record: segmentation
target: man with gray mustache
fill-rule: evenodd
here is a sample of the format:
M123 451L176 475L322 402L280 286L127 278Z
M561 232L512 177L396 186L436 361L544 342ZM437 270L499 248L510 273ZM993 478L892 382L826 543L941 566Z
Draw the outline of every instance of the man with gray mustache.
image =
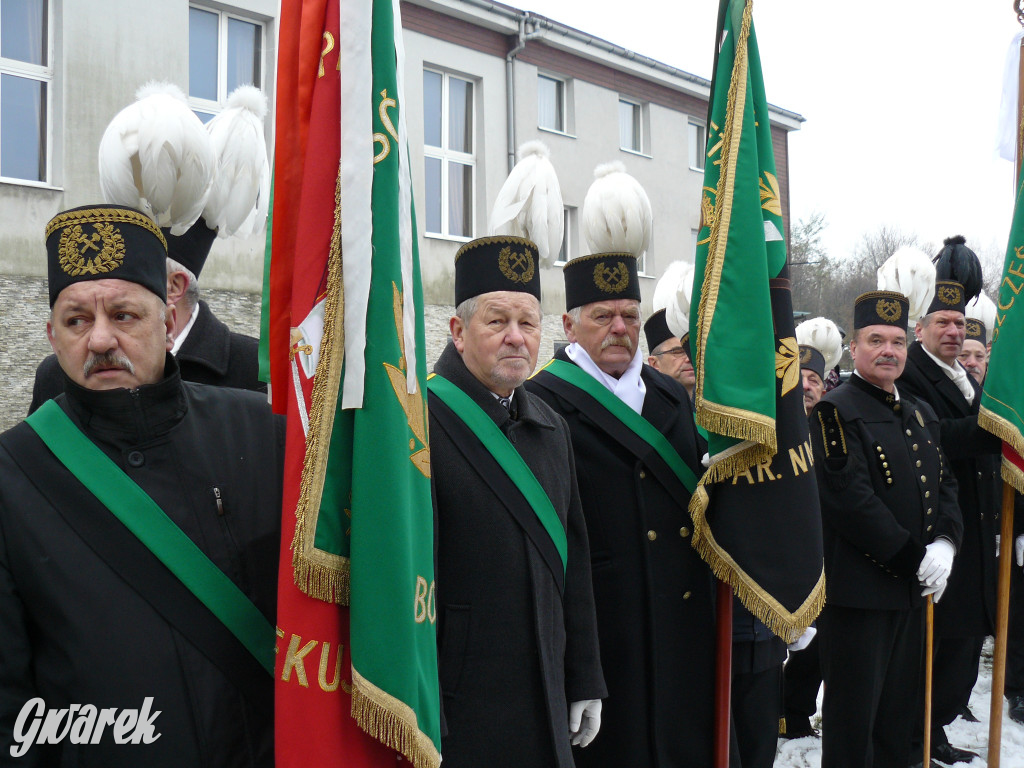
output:
M691 545L693 525L687 507L691 495L677 468L684 465L697 477L702 473L698 438L686 391L679 382L644 363L638 342L642 322L636 257L628 253L601 253L576 258L564 267L567 311L562 320L569 345L525 385L565 418L571 434L583 511L589 534L600 647L608 694L602 713L602 729L591 748L574 754L577 768L632 765L657 766L708 765L712 762L714 634L712 574Z

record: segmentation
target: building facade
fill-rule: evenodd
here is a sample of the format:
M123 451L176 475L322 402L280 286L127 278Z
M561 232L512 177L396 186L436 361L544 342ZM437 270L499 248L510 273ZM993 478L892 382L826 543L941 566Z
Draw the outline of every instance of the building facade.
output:
M670 261L694 258L707 132L706 116L710 82L619 47L542 16L489 0L403 0L406 105L424 288L428 304L451 303L454 253L465 240L486 234L490 206L508 173L517 147L538 138L548 146L563 190L566 239L561 254L542 267L545 312L559 313L565 305L559 262L587 252L578 217L596 165L620 160L647 190L655 214L652 244L642 263L642 290L647 310L655 281ZM109 120L133 99L137 87L150 80L171 80L188 93L192 108L205 119L218 111L234 85L253 81L273 97L277 0L237 0L233 5L210 1L64 0L0 1L0 273L44 275L41 234L47 220L59 210L99 199L96 165L98 142ZM205 286L259 291L264 237L217 242L202 278ZM788 226L788 134L804 121L798 114L772 106L770 114L784 214ZM273 143L272 121L268 119L268 143Z

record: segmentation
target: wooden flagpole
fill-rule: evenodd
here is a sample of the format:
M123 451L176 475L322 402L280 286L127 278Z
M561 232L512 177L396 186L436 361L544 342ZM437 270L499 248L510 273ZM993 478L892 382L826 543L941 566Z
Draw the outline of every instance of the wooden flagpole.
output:
M1005 687L1005 669L1007 650L1009 607L1010 570L1013 564L1013 528L1015 489L1004 481L1003 486L999 571L998 577L995 646L993 661L987 765L991 768L999 768L1004 693Z
M729 742L731 715L732 629L733 599L731 587L727 582L719 580L717 584L716 597L716 609L717 647L715 669L715 689L714 764L715 768L729 768Z

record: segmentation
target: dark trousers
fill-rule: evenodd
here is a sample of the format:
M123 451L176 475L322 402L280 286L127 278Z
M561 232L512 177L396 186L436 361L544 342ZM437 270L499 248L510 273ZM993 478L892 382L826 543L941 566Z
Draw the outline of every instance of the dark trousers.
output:
M916 708L923 635L923 610L892 611L860 609L827 605L818 620L821 661L824 681L822 768L906 768L910 763L910 747L915 717L909 715Z
M800 732L811 726L811 719L817 711L817 698L822 680L818 640L816 636L805 649L790 654L785 666L784 677L784 716L788 733Z
M761 642L733 642L733 670L731 686L731 706L735 737L730 768L771 768L775 760L781 709L784 648L780 652L773 641Z
M1011 582L1006 670L1005 671L1005 694L1007 698L1015 696L1024 696L1024 571L1013 562L1011 566ZM1024 514L1018 504L1017 516ZM1011 546L1011 558L1014 550Z

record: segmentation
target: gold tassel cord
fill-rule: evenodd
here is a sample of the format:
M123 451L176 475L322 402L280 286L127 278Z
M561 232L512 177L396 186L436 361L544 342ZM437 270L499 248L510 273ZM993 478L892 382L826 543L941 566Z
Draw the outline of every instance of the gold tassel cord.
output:
M309 417L309 425L296 512L296 526L292 542L294 578L298 588L310 596L324 601L348 605L350 596L349 558L316 549L314 541L327 464L329 447L334 423L344 355L344 292L341 244L341 167L340 162L336 183L334 220L328 256L328 272L325 302L324 329L314 381Z
M417 768L439 768L440 756L434 743L418 726L415 712L407 705L369 682L353 668L352 715L358 726L371 736L387 746L399 752Z
M690 500L689 509L693 523L693 546L711 569L716 578L729 584L746 609L767 626L769 630L788 643L795 642L818 616L823 608L826 598L824 568L813 589L798 609L791 613L753 580L739 566L716 542L707 523L706 512L710 499L704 486L706 479L706 474Z

